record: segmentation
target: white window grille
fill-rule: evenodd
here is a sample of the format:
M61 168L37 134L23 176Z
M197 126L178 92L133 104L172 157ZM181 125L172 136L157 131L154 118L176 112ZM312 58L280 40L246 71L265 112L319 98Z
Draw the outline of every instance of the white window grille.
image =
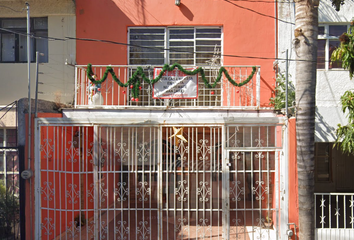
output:
M216 52L217 60L213 63L219 65L221 64L222 41L222 29L219 27L179 27L157 28L149 27L141 28L133 28L129 28L129 65L162 65L166 63L171 64L178 63L182 65L198 66L209 65L214 57Z
M219 66L221 66L222 36L222 29L219 27L179 27L157 28L150 27L138 28L129 28L129 64L140 66L149 65L146 69L145 73L150 79L153 78L153 65L157 66L161 66L165 64L171 64L178 63L184 66L208 66L205 70L205 74L209 82L214 82ZM139 99L142 105L150 105L195 106L221 106L221 86L220 82L214 90L215 94L211 95L210 90L203 88L199 88L199 96L198 100L193 101L185 99L157 100L152 98L152 87L142 81L142 89L147 90L142 93ZM199 85L202 86L204 84L202 79L199 75ZM137 105L133 102L130 102L131 105ZM133 73L136 68L132 67Z

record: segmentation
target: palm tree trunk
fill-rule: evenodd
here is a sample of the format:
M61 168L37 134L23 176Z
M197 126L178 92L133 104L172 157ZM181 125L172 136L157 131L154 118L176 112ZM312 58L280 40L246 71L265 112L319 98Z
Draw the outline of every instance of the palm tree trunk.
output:
M318 8L319 0L297 0L295 3L296 16L295 14L295 39L294 41L297 58L296 67L296 104L297 108L296 119L297 149L298 183L299 205L299 218L300 240L313 240L314 238L314 145L315 117L316 64L317 60L317 46L318 24Z

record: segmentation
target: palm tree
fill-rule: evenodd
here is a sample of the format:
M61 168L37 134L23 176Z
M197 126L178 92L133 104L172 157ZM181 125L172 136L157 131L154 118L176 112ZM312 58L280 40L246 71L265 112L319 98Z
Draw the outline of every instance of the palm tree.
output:
M318 12L319 0L295 0L295 39L294 43L296 52L296 106L297 111L296 118L297 152L298 188L299 210L299 218L300 240L310 240L314 239L314 172L315 168L314 159L314 144L315 122L315 101L316 79L317 49L318 23ZM343 0L331 0L334 8L338 11L345 1Z
M297 109L296 120L297 150L298 185L299 211L299 218L300 240L310 240L314 239L314 161L314 142L315 120L315 101L316 79L317 46L318 26L318 10L319 0L299 0L295 2L295 47L297 64L296 65L296 105Z

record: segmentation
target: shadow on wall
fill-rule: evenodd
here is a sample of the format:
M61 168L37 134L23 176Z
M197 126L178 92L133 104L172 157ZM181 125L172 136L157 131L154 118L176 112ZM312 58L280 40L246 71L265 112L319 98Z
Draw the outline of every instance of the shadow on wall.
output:
M315 130L316 128L315 135L315 141L318 142L332 142L332 139L336 139L335 132L336 128L333 127L326 122L324 118L319 112L317 106L316 109L316 115Z
M188 7L182 3L180 5L180 9L184 16L190 20L191 21L193 21L194 15Z
M350 21L350 19L346 19L343 15L336 11L331 2L331 1L326 0L328 1L321 1L319 7L319 22L337 22ZM345 3L342 7L341 5L341 10L352 8L354 7L354 1L345 1Z

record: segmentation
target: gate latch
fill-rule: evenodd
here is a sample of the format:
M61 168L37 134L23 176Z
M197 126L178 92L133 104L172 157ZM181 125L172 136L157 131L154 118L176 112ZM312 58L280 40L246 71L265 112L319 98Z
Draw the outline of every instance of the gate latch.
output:
M227 163L226 164L227 167L231 167L231 163L229 162Z

